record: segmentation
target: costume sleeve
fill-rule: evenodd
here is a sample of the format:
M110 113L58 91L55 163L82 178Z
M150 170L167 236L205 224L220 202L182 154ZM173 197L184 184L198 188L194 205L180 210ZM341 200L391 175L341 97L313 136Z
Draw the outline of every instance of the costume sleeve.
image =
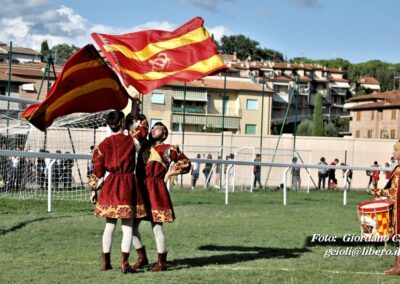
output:
M389 200L393 202L395 201L398 187L399 186L400 178L400 168L398 165L393 171L390 179L384 188L375 190L374 193L375 197L379 197L383 196L388 197Z
M98 148L94 149L93 156L92 161L93 159L93 173L97 178L101 178L104 174L106 170L105 167L105 147L101 147L103 146L101 144Z
M141 148L141 144L145 141L148 134L148 127L144 125L139 125L136 129L130 132L131 137L132 136L135 146L136 152L139 152Z
M181 170L181 174L185 174L189 172L191 168L191 163L190 161L183 152L182 153L177 145L171 145L170 149L169 150L169 156L171 160L175 162L174 168L177 169Z

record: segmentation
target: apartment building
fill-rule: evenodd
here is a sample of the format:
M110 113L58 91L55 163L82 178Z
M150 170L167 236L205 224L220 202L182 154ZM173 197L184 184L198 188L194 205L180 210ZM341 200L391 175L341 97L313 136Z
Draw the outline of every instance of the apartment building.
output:
M400 109L400 90L394 90L396 91L381 92L377 92L367 95L358 96L348 100L347 106L351 114L350 131L353 137L358 138L387 139L400 139L400 132L399 114Z
M366 90L374 91L379 92L380 90L380 82L376 79L372 77L367 76L363 76L358 79L356 83L356 90L359 90L361 87Z
M349 89L350 89L349 81L344 78L344 71L340 69L328 68L320 65L308 64L299 64L281 63L269 61L240 61L234 56L226 56L225 60L228 66L237 71L230 74L232 76L245 78L249 78L253 81L262 84L273 90L272 122L279 124L283 122L287 108L289 107L288 117L286 119L289 125L302 120L307 119L312 120L315 101L315 97L319 93L323 95L324 114L325 120L330 120L335 117L347 114L347 112L344 108L345 101L350 95ZM290 132L290 126L288 130Z
M173 131L210 132L215 132L228 131L239 134L258 135L270 135L272 100L272 89L245 78L230 77L226 76L226 83L224 76L209 76L202 79L193 81L185 84L181 82L172 82L154 91L150 94L143 96L143 111L149 118L151 125L161 120ZM226 85L226 91L224 87Z
M4 62L8 61L10 50L12 51L12 62L15 63L40 63L42 59L42 57L41 53L29 48L19 47L13 47L11 48L5 43L0 42L0 62Z

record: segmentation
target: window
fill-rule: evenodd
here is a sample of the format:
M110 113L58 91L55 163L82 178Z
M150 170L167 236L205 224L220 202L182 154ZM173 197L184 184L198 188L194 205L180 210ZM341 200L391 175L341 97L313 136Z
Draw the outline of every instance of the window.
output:
M249 134L254 135L256 134L256 125L252 124L246 124L245 127L245 134Z
M251 99L247 99L246 104L246 109L249 110L258 110L258 101L256 100Z
M395 139L396 138L395 135L395 129L391 129L390 132L390 139Z
M371 120L374 120L375 118L375 112L373 111L371 111Z
M394 108L391 112L391 118L392 120L396 120L396 111Z
M357 112L356 113L356 121L360 121L361 119L361 112L359 111Z
M372 138L372 136L373 130L368 130L367 134L367 138Z
M162 119L151 119L150 124L150 128L154 126L154 124L158 122L162 122Z
M178 123L172 123L172 131L176 131L176 132L180 131L180 124Z
M383 139L389 139L388 131L385 129L383 130L381 130L380 138Z
M360 130L356 130L355 135L356 138L360 138Z
M164 98L164 94L162 93L157 93L155 92L151 94L151 102L154 104L165 104Z

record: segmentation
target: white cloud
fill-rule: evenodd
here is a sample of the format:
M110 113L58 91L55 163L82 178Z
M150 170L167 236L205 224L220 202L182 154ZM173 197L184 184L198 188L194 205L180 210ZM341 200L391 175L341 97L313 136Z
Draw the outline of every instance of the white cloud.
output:
M148 30L160 30L171 31L175 29L176 29L177 26L166 21L160 22L156 21L146 22L145 24L136 26L131 29L131 32L135 31Z
M40 50L42 41L47 40L50 47L61 43L72 44L81 47L89 43L94 43L90 35L93 32L111 34L122 34L144 30L164 30L171 31L177 28L177 25L166 21L152 21L136 26L124 28L107 26L100 24L92 23L69 7L63 5L56 7L47 2L49 0L0 0L1 5L5 3L14 7L13 14L18 16L12 17L6 17L0 9L0 22L2 30L0 34L0 41L7 43L12 41L14 46L28 47L36 50ZM229 33L229 30L222 26L218 26L208 30L215 35L213 36L218 40L225 34ZM26 8L31 6L31 10Z
M208 30L210 34L213 34L215 40L219 41L221 40L222 36L226 35L227 36L232 34L232 33L229 28L227 28L223 26L215 26L217 27L208 28L207 26L207 30Z
M0 36L2 41L7 41L7 38L10 37L20 38L21 39L27 36L27 35L29 31L31 25L32 27L32 23L25 21L24 21L22 17L19 17L15 18L6 18L1 20L2 32Z
M14 46L19 46L32 48L36 50L40 50L42 41L47 40L50 47L62 43L73 44L78 46L82 46L90 42L90 30L91 24L82 16L74 12L74 10L65 6L60 6L54 9L48 5L38 14L34 8L33 11L27 10L18 17L12 18L4 17L0 12L0 22L2 29L0 36L0 41L7 43L12 40ZM47 0L36 0L31 3L32 8L42 7L40 6L47 4ZM26 1L16 0L20 5L22 1L29 6ZM13 14L19 13L17 8ZM21 6L16 5L16 8Z
M57 9L57 14L59 15L57 23L52 23L55 24L58 28L58 29L66 32L71 35L78 33L82 34L86 33L87 29L86 28L87 24L88 24L86 19L79 15L74 13L73 9L63 6L60 7L62 8Z
M43 7L47 7L49 4L49 0L0 0L0 18L5 17L9 18L12 17L16 17L25 15L30 14L37 14Z

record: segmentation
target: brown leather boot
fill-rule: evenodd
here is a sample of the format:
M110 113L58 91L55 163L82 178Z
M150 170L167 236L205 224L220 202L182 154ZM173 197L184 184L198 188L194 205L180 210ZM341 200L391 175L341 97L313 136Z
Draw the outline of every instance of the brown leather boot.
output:
M127 253L121 252L121 271L122 273L126 273L135 272L131 267L129 264L129 255L131 254Z
M400 275L400 256L396 256L395 258L395 262L393 267L390 269L384 271L385 274L388 275Z
M136 249L138 256L138 258L137 261L130 267L134 270L138 269L143 267L149 263L148 260L145 248L145 246L141 247L143 248L137 249Z
M102 253L101 270L102 271L106 271L112 269L110 257L110 253Z
M156 272L163 271L167 270L166 260L167 256L167 252L163 253L158 253L158 262L151 270L152 272Z

